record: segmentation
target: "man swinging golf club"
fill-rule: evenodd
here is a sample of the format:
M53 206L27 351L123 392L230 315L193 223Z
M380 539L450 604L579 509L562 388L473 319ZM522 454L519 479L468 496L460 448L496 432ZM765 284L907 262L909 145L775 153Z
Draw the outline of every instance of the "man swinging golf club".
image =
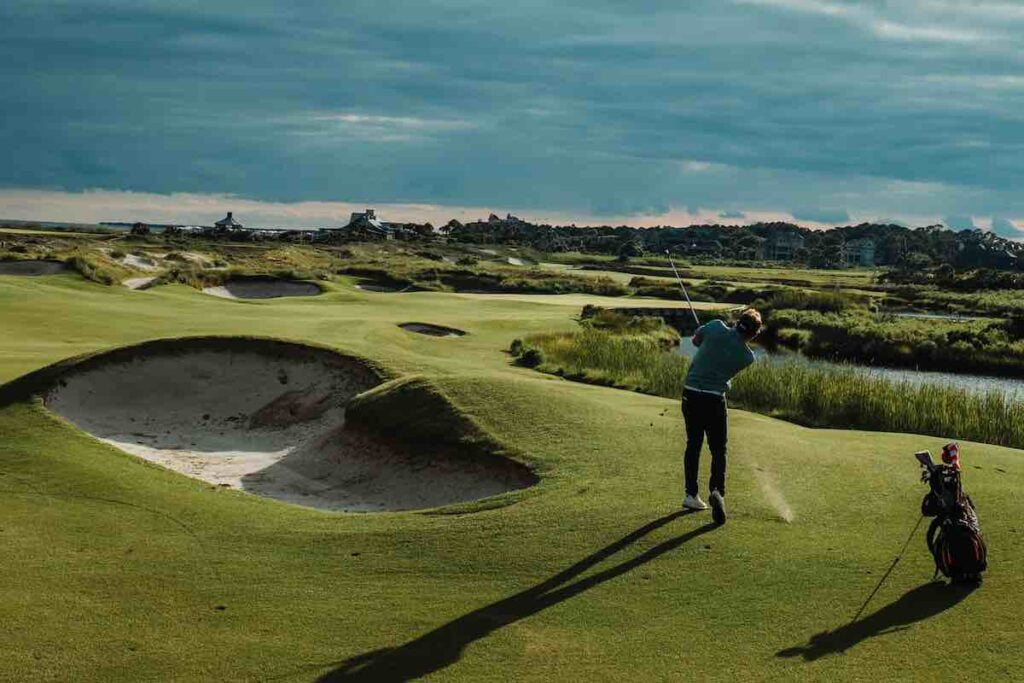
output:
M727 408L726 395L733 377L754 362L755 356L747 344L762 331L761 313L749 307L741 313L735 325L729 326L721 320L714 320L699 327L692 340L697 349L684 383L682 406L687 438L684 460L685 489L684 508L692 510L704 510L708 507L698 495L698 469L700 456L706 434L711 454L711 467L709 500L715 524L723 524L726 519L724 496L725 486L727 439Z

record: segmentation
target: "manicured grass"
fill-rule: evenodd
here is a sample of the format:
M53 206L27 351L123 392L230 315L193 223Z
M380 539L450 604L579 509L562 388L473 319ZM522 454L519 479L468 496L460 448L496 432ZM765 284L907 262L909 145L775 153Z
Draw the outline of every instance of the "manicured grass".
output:
M681 429L678 401L565 381L512 365L503 349L512 338L574 329L578 306L461 297L440 293L371 294L336 280L321 297L261 302L221 300L177 284L138 292L92 284L70 274L37 278L0 277L0 382L75 354L154 338L203 334L249 334L310 341L371 358L397 374L419 374L491 436L539 465L543 481L513 504L470 514L329 514L222 490L142 462L91 438L30 402L0 407L0 570L5 578L0 606L0 680L395 680L433 673L434 680L805 680L908 679L1006 680L1016 675L1024 600L1019 490L1024 472L1019 450L964 443L965 485L978 504L994 561L984 587L967 597L921 589L933 572L922 538L917 538L855 627L846 627L889 564L915 520L922 493L911 453L941 446L941 438L848 431L813 430L744 411L731 412L730 523L710 529L707 514L679 516ZM470 333L458 339L409 334L396 325L409 319L448 325ZM796 517L786 525L765 489L777 488ZM805 651L813 635L836 630ZM809 658L843 649L846 655Z

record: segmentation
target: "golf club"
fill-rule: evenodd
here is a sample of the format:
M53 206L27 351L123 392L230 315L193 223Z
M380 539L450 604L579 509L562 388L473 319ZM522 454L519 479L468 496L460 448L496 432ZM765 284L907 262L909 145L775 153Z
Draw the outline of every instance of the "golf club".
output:
M665 253L668 257L670 263L679 285L688 304L696 325L699 327L701 323L700 322L693 305L688 295L687 291L670 254L669 250L665 249Z

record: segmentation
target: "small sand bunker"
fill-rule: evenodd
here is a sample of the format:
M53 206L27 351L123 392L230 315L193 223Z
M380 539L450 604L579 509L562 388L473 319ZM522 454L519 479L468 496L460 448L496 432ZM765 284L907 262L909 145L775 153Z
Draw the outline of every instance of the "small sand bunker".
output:
M383 382L377 373L363 362L327 350L271 340L200 338L151 342L89 358L64 373L44 396L47 407L101 440L137 456L210 483L315 508L358 512L428 508L483 498L530 485L537 480L527 468L503 456L473 457L433 442L410 444L379 436L365 428L345 425L346 406L354 396Z
M220 286L208 287L203 289L204 293L224 298L235 299L264 299L286 297L316 296L322 293L321 288L314 283L270 278L252 277L254 278L238 278L230 280Z
M144 271L154 271L160 268L157 262L148 256L135 254L127 254L120 260L123 264L129 267Z
M428 323L408 322L397 325L401 328L410 332L426 335L441 337L458 337L463 336L467 333L459 329Z
M413 287L407 283L383 279L362 279L354 285L358 289L365 291L377 293L394 293L406 291L416 291Z
M538 262L532 259L525 257L508 257L506 260L509 265L528 267L534 267L538 265Z
M67 270L67 266L64 262L43 260L22 260L18 261L0 261L0 275L31 276L39 276L55 274Z
M130 278L123 281L122 284L129 289L138 290L147 289L152 286L157 279L157 277L142 277L138 278Z

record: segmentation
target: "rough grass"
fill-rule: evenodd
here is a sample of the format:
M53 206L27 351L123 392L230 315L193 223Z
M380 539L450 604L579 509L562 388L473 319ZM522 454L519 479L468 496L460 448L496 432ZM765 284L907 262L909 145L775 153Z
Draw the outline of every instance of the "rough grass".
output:
M778 364L758 363L734 378L729 400L744 408L815 427L836 427L889 432L905 432L940 436L956 433L960 438L1024 449L1024 404L1010 399L997 391L983 396L957 388L894 382L885 378L869 376L851 366L830 368L793 363ZM670 398L679 396L689 364L687 357L666 352L663 341L649 333L629 334L613 329L587 328L575 331L529 336L515 348L522 357L533 349L540 351L538 369L589 383L614 386Z

